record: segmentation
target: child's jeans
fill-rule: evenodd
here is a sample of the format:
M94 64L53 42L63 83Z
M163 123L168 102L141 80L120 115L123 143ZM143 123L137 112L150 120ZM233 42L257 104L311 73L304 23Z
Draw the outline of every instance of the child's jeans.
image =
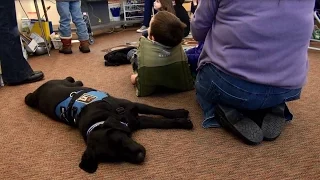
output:
M136 52L137 54L137 49L135 48L131 50L127 53L127 59L131 62L132 66L134 72L137 72L138 68L138 63L137 56Z
M87 27L83 19L83 16L81 10L81 2L79 1L63 2L57 1L56 3L58 14L59 12L60 18L59 24L60 23L59 29L60 37L65 38L70 38L72 37L71 32L71 27L70 25L71 17L74 24L76 25L78 38L81 41L88 40L89 38Z

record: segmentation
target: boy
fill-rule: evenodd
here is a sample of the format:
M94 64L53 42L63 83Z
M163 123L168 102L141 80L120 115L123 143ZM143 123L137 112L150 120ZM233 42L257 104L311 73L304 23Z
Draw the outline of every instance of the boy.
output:
M182 40L184 36L184 31L185 25L174 14L164 11L160 11L150 21L148 32L148 38L141 37L138 49L133 49L127 54L134 54L130 57L133 67L134 73L131 77L131 83L136 86L137 96L146 96L151 94L160 87L178 91L185 91L193 89L193 81L187 59L186 55L181 45ZM136 51L135 54L131 51Z
M87 27L83 19L83 16L81 10L81 4L80 0L56 0L56 6L60 17L60 21L59 32L61 41L63 44L62 48L58 51L61 53L68 54L72 54L71 43L71 38L72 38L70 25L71 17L74 24L76 25L78 38L80 42L79 50L84 53L88 53L90 52L89 45L89 35L87 29Z

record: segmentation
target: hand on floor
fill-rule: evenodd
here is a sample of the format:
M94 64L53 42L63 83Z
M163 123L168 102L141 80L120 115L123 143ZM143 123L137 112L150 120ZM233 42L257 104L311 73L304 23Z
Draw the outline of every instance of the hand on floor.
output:
M131 77L131 82L134 86L135 85L137 80L138 74L132 74Z

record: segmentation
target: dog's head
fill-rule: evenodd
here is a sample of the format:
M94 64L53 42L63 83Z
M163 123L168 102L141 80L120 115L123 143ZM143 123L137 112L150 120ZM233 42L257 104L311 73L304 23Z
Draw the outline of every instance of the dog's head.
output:
M137 164L142 163L144 160L146 151L144 147L138 143L133 140L130 136L131 131L128 126L113 117L109 117L104 123L98 127L88 135L87 140L87 148L83 154L79 167L85 171L93 174L96 170L99 162L114 162L125 161Z

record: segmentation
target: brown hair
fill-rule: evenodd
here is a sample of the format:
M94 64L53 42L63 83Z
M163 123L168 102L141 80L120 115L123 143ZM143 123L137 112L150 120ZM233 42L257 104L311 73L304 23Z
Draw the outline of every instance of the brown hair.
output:
M154 40L166 46L174 47L181 43L184 36L184 29L186 26L185 24L181 22L179 18L178 18L173 14L166 11L159 11L159 12L155 14L151 22L150 27L150 32L149 36L153 36Z
M173 14L175 14L175 11L173 7L172 0L159 0L161 4L162 7L158 10L161 11L167 11Z

